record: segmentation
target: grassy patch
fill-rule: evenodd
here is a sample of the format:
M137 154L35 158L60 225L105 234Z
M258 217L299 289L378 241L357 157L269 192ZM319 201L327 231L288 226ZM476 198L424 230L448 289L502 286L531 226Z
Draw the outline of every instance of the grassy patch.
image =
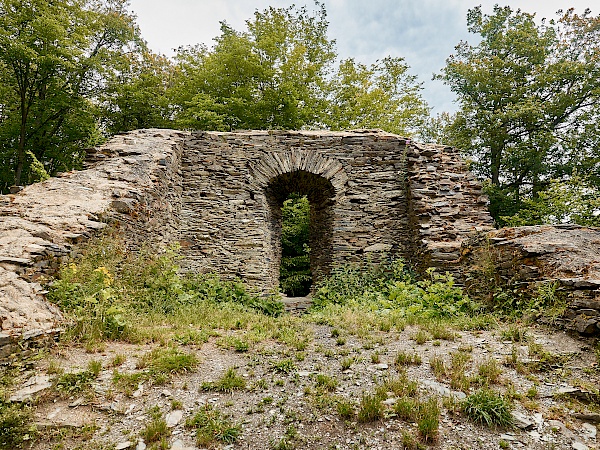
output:
M283 359L283 360L271 362L271 369L276 373L290 374L296 370L296 366L293 360L289 359Z
M414 396L417 392L418 384L415 380L410 380L405 372L401 372L397 377L390 378L386 380L376 388L376 392L379 397L383 399L387 399L387 393L390 392L397 397Z
M384 409L383 404L381 399L378 395L363 393L359 406L357 416L358 421L363 423L376 421L382 419L384 416Z
M318 374L316 377L315 383L318 388L321 388L327 391L335 391L339 383L338 383L337 379L324 374Z
M420 365L422 362L421 356L415 352L411 353L400 351L402 352L398 352L394 361L396 367L401 368L405 366L412 365Z
M237 390L242 390L246 388L246 382L243 377L238 375L233 367L229 368L222 378L215 382L209 383L203 383L201 387L204 390L209 390L221 392L228 392L230 393Z
M157 348L144 355L138 363L138 368L148 368L150 376L156 380L162 380L170 375L182 373L190 371L196 367L199 362L196 356L191 353L187 353L175 348L167 347L169 348Z
M100 362L93 360L88 364L87 370L80 371L76 372L64 373L58 376L55 381L56 389L63 394L68 395L72 395L79 394L90 389L93 381L97 378L101 370L102 366Z
M166 445L166 438L171 434L163 417L159 407L155 406L148 411L151 419L140 433L141 436L146 444L151 444L164 441Z
M195 430L197 444L201 447L209 447L216 442L220 442L226 444L232 444L236 442L241 432L241 425L232 423L219 409L207 404L186 421L186 428Z
M34 431L31 427L32 412L30 408L26 406L6 403L0 399L0 449L5 450L12 450L20 447L23 442L33 436Z
M477 370L478 372L477 381L481 384L487 385L492 384L497 384L502 373L502 369L495 358L490 358L479 364Z
M181 275L177 263L179 259L178 248L174 246L163 250L143 249L137 253L127 252L122 237L111 230L82 249L82 256L62 267L57 279L49 286L48 299L58 305L72 322L66 337L79 342L97 342L116 339L133 342L152 340L153 336L144 329L144 324L157 317L175 320L189 309L203 309L212 305L237 305L240 310L251 311L274 317L283 314L283 305L278 298L270 297L263 298L250 295L240 282L224 282L215 275ZM176 334L178 340L185 343L206 341L206 335Z

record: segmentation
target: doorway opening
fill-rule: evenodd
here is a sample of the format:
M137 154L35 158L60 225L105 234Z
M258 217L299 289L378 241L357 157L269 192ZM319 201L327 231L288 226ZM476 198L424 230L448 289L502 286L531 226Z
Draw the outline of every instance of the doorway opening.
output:
M282 248L279 281L280 291L290 297L302 297L309 294L312 284L312 274L310 266L310 248L309 244L310 228L310 203L307 197L298 193L291 193L283 203L282 210L281 244Z
M279 174L270 181L266 189L266 194L270 217L271 228L270 232L272 253L271 268L274 283L278 284L280 292L292 297L307 296L322 277L329 274L333 252L333 209L335 194L335 189L329 180L324 177L302 170Z

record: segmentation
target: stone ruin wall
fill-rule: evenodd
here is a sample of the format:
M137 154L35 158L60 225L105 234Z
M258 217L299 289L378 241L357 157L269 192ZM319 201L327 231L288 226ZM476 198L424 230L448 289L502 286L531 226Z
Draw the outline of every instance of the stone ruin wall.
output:
M56 328L62 326L62 317L57 308L46 301L44 295L43 279L57 270L61 263L77 255L78 244L83 243L111 223L123 230L134 248L146 242L163 245L177 239L180 190L180 163L184 133L167 130L142 130L115 137L105 145L95 149L90 149L86 170L70 172L30 186L15 194L0 196L0 360L18 342L54 336Z
M314 205L312 266L326 270L333 264L355 260L369 253L375 259L382 254L402 256L421 269L432 266L453 272L460 280L473 262L471 256L478 252L469 239L479 232L479 242L497 239L501 229L486 236L492 225L480 184L468 173L456 150L441 146L416 144L402 138L378 131L330 132L286 132L190 133L157 129L135 131L116 137L102 147L90 150L85 170L66 173L13 194L0 197L0 349L16 339L50 332L62 322L59 311L45 301L40 278L55 271L62 261L77 254L77 246L111 222L125 232L133 250L144 244L162 246L179 240L190 270L216 270L227 276L243 276L257 290L275 287L279 257L279 204L290 191L307 192ZM581 326L571 328L590 332L594 325L600 331L599 275L600 230L585 229L591 238L573 245L590 253L584 268L572 266L558 277L569 290L571 313ZM530 249L544 240L541 233L533 233L529 246L502 234L504 261L498 260L499 267L512 267L511 273L531 273L530 281L549 278L548 271L531 272L533 266L554 267L561 264L550 255L562 246L553 234L554 249L537 256ZM318 252L320 242L326 251Z
M541 322L575 331L584 335L600 335L600 229L583 227L575 225L562 225L552 226L544 225L505 228L474 236L463 243L461 266L471 271L470 276L480 278L474 280L475 284L489 282L482 290L491 295L494 286L530 298L538 297L540 285L545 284L546 291L551 286L555 297L565 305L564 313L557 317L538 316L537 320Z
M459 259L461 242L472 232L492 229L492 221L486 209L487 199L481 195L481 185L465 168L456 151L442 146L417 145L404 138L378 131L328 132L249 131L232 133L200 132L187 137L182 163L183 183L180 236L188 269L198 271L213 271L229 277L239 277L260 291L269 291L277 286L279 274L281 220L280 211L283 200L292 192L307 194L311 204L311 269L318 274L326 274L332 266L358 260L366 254L376 261L381 255L402 257L419 267L437 266L444 270L450 269Z

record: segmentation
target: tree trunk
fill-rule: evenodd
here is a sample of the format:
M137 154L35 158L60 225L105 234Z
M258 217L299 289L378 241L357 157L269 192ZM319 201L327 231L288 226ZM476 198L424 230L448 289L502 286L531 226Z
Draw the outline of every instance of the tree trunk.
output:
M21 181L22 174L25 163L25 151L26 129L28 110L26 102L26 94L24 89L20 92L21 102L21 119L19 139L18 147L17 152L17 165L15 173L15 185L20 185Z

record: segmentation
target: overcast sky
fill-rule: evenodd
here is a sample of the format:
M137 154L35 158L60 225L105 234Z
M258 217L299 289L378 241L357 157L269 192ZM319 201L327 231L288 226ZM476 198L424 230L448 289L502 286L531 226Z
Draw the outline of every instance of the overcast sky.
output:
M509 5L527 12L536 13L536 17L556 18L556 10L574 7L579 14L589 7L597 15L598 10L588 2L580 0L561 1L557 0L516 0L505 2L493 1L435 0L324 0L329 20L329 37L336 40L338 53L341 58L354 57L359 61L368 64L388 55L404 57L414 74L425 84L423 95L435 112L453 111L457 108L453 103L454 95L440 82L431 80L433 73L437 73L445 64L445 60L453 51L455 45L461 40L473 41L475 37L466 31L466 16L468 9L481 4L485 12L491 13L494 4ZM155 52L172 56L177 46L204 43L211 47L213 38L219 34L219 21L224 20L239 31L245 28L245 20L250 19L256 9L262 10L269 6L286 7L295 4L312 6L315 2L307 0L131 0L131 8L137 16L143 36Z

